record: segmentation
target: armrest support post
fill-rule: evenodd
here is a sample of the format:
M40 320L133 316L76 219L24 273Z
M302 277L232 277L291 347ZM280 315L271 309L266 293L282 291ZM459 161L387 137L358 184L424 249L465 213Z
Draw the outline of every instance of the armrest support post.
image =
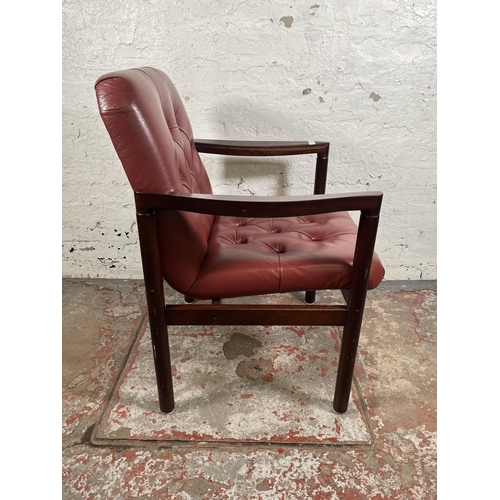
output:
M323 152L318 152L317 156L316 165L315 175L314 194L325 194L326 188L327 177L327 173L329 154L329 145L327 145Z

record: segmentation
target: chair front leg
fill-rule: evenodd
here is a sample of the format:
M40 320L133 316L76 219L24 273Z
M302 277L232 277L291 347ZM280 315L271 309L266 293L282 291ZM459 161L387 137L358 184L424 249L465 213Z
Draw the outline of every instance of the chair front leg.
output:
M334 410L338 413L345 413L347 410L352 382L362 321L363 313L363 307L359 310L350 310L348 317L347 324L344 326L337 375L333 404Z
M348 312L347 321L344 327L342 339L333 405L334 410L339 413L345 413L347 409L350 393L365 304L378 224L379 215L369 215L362 212L360 218L353 264L353 271L350 290L343 289L342 293L347 302Z
M174 399L172 374L167 326L165 318L165 306L163 282L156 233L156 221L154 213L137 213L138 228L144 275L150 329L159 400L160 410L164 413L171 413L174 409Z

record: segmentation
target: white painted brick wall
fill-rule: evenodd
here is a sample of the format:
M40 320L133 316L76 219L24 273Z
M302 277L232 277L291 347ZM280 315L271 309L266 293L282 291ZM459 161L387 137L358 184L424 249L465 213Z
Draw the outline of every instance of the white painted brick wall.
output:
M155 0L63 1L63 276L73 277L142 278L132 193L97 110L93 84L100 75L109 71L145 65L159 67L171 77L183 98L197 138L274 140L325 140L331 143L327 192L378 190L385 192L377 249L386 269L386 279L436 279L436 1L346 0L271 1L199 0L169 1ZM236 158L202 156L217 194L312 194L314 156L245 160Z

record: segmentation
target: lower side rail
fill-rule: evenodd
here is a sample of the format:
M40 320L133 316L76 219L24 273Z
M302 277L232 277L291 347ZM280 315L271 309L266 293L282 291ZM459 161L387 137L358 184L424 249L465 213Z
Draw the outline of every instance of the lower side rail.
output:
M165 319L167 325L270 325L325 326L329 325L342 326L347 324L348 310L347 306L297 305L293 306L247 305L232 304L228 305L212 305L208 304L198 305L165 305Z

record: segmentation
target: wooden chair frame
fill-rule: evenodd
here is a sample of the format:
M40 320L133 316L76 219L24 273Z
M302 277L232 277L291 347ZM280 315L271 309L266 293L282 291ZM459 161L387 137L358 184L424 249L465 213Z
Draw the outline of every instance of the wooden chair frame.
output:
M223 196L218 195L135 192L136 210L150 326L160 406L161 412L168 413L174 411L174 398L168 335L168 325L320 325L343 326L343 332L333 405L334 410L338 413L343 413L347 410L377 230L382 199L382 192L372 192L325 195L329 147L329 143L228 141L195 140L197 152L238 156L275 156L309 154L317 154L315 177L314 195L285 197ZM346 305L226 305L215 299L211 304L200 304L166 305L165 301L156 225L156 213L160 210L178 210L206 214L241 217L291 217L345 211L360 211L350 290L342 290ZM306 302L310 304L315 301L315 291L306 291Z

